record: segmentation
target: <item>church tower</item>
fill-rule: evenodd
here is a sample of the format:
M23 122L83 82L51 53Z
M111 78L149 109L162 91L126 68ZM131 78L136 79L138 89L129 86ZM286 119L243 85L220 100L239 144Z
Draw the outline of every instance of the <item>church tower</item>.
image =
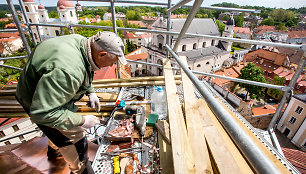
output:
M226 37L233 38L234 34L234 30L235 22L233 17L232 14L225 25L225 28L222 34L222 37ZM231 42L226 41L222 42L224 47L227 51L231 51L231 48L232 42Z

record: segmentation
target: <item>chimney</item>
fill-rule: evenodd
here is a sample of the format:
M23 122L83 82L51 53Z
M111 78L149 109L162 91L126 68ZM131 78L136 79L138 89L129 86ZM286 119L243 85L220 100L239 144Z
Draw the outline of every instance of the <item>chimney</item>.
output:
M262 64L264 60L262 59L260 59L260 64Z

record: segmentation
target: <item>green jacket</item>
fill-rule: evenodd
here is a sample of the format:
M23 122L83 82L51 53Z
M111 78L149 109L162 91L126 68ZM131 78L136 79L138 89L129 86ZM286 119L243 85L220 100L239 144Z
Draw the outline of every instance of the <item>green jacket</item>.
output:
M91 83L93 79L94 74L91 70L91 66L88 60L87 51L87 40L85 37L78 35L68 35L50 39L39 44L32 53L19 79L17 87L16 96L17 99L22 105L31 118L33 122L55 128L67 130L73 127L81 125L83 121L83 116L76 114L77 108L74 104L84 93L90 93L95 91Z

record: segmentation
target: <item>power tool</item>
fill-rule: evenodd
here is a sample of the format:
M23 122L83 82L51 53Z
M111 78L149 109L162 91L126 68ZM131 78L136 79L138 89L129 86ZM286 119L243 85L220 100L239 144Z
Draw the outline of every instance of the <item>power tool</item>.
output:
M143 136L145 135L146 121L145 114L145 110L144 106L138 106L132 105L134 106L124 106L123 109L126 113L127 115L131 115L135 114L135 125L137 129L138 129L141 136Z

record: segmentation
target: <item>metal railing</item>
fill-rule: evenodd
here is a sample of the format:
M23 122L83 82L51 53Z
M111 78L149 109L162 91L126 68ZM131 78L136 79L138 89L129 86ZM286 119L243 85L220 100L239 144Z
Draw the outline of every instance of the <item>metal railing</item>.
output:
M201 5L203 0L196 0L192 6L192 9L186 20L181 32L170 32L170 19L172 8L171 0L168 0L168 3L148 2L117 0L118 1L110 0L80 0L83 1L107 2L111 3L112 11L112 17L113 25L112 27L88 25L73 24L65 25L41 24L29 23L26 15L24 15L28 30L35 44L37 44L35 38L31 33L33 33L32 26L35 26L38 32L40 38L41 38L38 27L42 26L66 28L80 27L104 29L112 30L117 33L117 30L134 31L154 33L165 34L167 37L166 41L167 57L172 55L200 92L207 102L209 106L229 133L242 152L244 153L251 164L258 173L280 173L271 161L267 157L239 127L224 108L220 107L216 100L209 94L204 86L198 80L193 73L220 78L243 83L277 89L284 91L286 91L269 126L271 136L277 144L277 140L273 135L273 130L275 123L279 116L280 111L283 107L296 82L295 78L301 74L301 70L305 64L305 46L279 43L275 43L243 39L230 38L217 36L186 33L187 30L191 22ZM304 55L299 65L298 70L294 73L293 79L287 87L262 83L240 79L221 76L205 73L193 71L190 71L186 65L184 65L174 51L177 47L181 39L186 36L197 37L233 42L252 44L264 45L281 47L301 49L304 51ZM114 3L127 3L142 4L166 6L169 10L167 12L167 31L142 29L126 28L122 28L116 27L116 21L115 16ZM11 0L7 0L10 9L18 30L20 34L28 55L29 56L31 52L22 29L14 7ZM247 12L257 12L256 10L214 7L201 7L203 8L215 10L225 10ZM174 46L173 51L170 47L170 36L178 34L178 38ZM174 6L176 8L186 3L185 0ZM22 0L18 0L23 11L24 13L24 8ZM142 63L145 64L155 66L161 66L161 65L146 63ZM134 60L134 63L141 63ZM9 67L15 69L17 67ZM129 60L127 61L131 62L133 61ZM275 145L276 148L280 149Z

